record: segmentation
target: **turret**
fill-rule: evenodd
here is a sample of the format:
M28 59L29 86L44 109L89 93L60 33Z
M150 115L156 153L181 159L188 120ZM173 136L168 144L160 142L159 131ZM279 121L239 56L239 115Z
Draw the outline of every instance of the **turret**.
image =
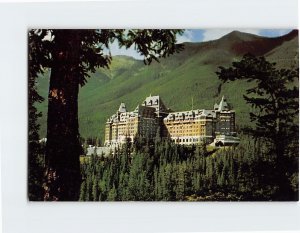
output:
M125 103L121 103L119 108L118 111L120 113L122 113L127 112L126 108Z
M228 111L229 110L229 106L225 97L224 95L221 100L217 110L220 111ZM215 106L216 108L216 105Z

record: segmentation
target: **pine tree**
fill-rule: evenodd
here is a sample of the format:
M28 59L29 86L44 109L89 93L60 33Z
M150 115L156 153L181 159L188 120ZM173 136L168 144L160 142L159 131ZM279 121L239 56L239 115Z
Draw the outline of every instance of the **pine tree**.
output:
M132 164L130 170L128 182L128 186L129 196L130 200L137 200L139 197L139 193L140 191L139 186L140 174L142 170L141 162L142 156L141 154L137 154L133 156Z
M117 199L117 192L115 186L111 187L113 188L108 192L108 195L107 200L110 201L116 201Z
M298 82L299 76L299 69L292 70L290 69L277 69L276 63L270 63L263 57L256 57L250 54L246 54L240 62L233 62L231 67L227 68L221 67L217 74L223 82L228 82L238 80L244 80L255 84L251 88L247 89L244 99L253 109L250 115L250 119L255 123L255 127L244 129L244 131L256 138L262 138L269 143L269 156L276 154L274 172L279 186L278 195L278 199L283 200L293 198L299 199L292 192L288 176L289 172L289 165L294 158L287 157L289 144L292 142L298 142L298 119L299 107L299 91L295 82Z
M99 196L98 191L99 190L98 186L98 182L95 176L93 180L92 193L93 201L97 201L99 200Z
M85 201L92 201L93 199L92 193L93 181L93 177L90 175L87 180L86 183L86 190Z
M87 188L86 185L86 181L83 181L81 184L80 195L79 200L81 201L85 201L86 200L85 196L86 197Z
M159 167L158 176L158 182L157 187L158 191L158 197L157 195L158 200L167 200L168 191L167 182L165 175L165 163L161 163Z
M165 168L164 166L163 181L162 183L163 187L163 200L169 201L174 199L174 180L172 179L172 175L173 171L172 166L171 164L166 164Z
M176 168L177 177L176 184L176 199L179 200L183 200L185 193L185 165L183 164L179 164Z
M107 182L104 177L103 179L101 179L98 185L99 189L99 200L104 201L106 200L107 196L108 189L107 188Z
M46 165L45 200L49 201L56 200L63 200L76 201L79 197L81 179L79 157L83 153L80 141L78 118L78 102L79 86L83 86L86 83L90 73L94 73L98 67L108 68L111 60L110 56L104 55L103 50L109 48L111 42L117 41L119 45L129 49L133 44L139 54L144 55L144 60L145 64L149 64L154 60L158 61L159 58L168 56L182 49L182 45L176 45L176 35L184 32L181 30L76 30L72 29L68 30L43 30L29 30L29 55L39 44L36 59L29 59L29 67L33 66L47 68L51 69L48 102L47 134L46 157ZM45 40L45 36L51 34L52 40ZM50 178L56 175L56 179ZM40 69L34 72L40 72Z

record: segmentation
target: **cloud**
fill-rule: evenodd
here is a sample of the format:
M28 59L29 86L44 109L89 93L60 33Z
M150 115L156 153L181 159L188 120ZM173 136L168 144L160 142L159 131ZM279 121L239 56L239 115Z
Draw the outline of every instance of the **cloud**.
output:
M134 45L132 46L128 49L123 48L119 48L118 42L116 41L115 41L111 44L110 45L110 51L112 55L113 56L120 55L124 55L134 57L135 59L142 60L145 58L142 56L135 50ZM194 39L194 34L192 30L185 30L184 34L181 35L177 37L177 43L190 42L192 42ZM109 50L105 49L104 51L106 55L107 54L109 53Z
M206 41L218 39L227 34L235 30L237 30L243 32L259 35L259 34L261 30L259 29L208 29L203 32L203 41Z
M177 36L177 43L190 42L192 42L194 38L193 31L191 30L186 30L185 29L184 34Z
M121 55L129 56L139 60L143 60L144 57L142 56L135 50L134 45L129 48L130 49L126 49L123 47L121 48L120 49L117 41L115 41L111 44L110 45L110 50L105 49L104 50L105 53L108 54L109 50L112 56Z

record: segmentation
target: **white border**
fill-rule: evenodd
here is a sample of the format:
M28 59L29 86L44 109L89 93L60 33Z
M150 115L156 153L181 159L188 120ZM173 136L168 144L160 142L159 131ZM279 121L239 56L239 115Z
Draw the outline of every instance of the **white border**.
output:
M175 28L298 28L297 0L223 0L197 1L187 0L183 1L173 0L123 1L75 3L62 3L0 4L0 61L1 67L0 71L1 85L0 95L1 107L1 142L3 226L3 232L41 232L45 233L60 232L82 233L87 232L183 232L198 231L267 231L299 231L300 208L299 203L28 203L26 198L27 149L27 28Z

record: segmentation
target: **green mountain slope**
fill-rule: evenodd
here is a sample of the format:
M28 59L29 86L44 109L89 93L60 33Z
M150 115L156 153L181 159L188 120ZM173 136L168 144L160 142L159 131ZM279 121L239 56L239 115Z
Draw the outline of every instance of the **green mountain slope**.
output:
M194 108L212 108L214 103L219 101L222 95L225 95L236 111L237 125L240 126L249 124L249 107L245 103L242 96L249 83L238 82L222 85L215 73L219 66L226 66L240 59L243 54L250 52L256 55L264 55L269 59L278 63L278 67L294 67L298 62L298 31L293 31L287 35L275 38L267 38L235 31L217 40L199 43L185 43L185 49L181 52L158 62L146 67L143 62L126 56L114 56L110 69L98 69L85 86L81 88L79 96L79 119L81 136L103 138L105 121L110 116L117 110L121 102L125 102L128 110L132 110L149 95L160 95L167 106L175 111L192 109L192 97ZM47 99L49 80L49 71L43 76L38 79L38 92ZM46 130L47 100L37 106L44 116L40 119L41 126L40 137L46 137Z

